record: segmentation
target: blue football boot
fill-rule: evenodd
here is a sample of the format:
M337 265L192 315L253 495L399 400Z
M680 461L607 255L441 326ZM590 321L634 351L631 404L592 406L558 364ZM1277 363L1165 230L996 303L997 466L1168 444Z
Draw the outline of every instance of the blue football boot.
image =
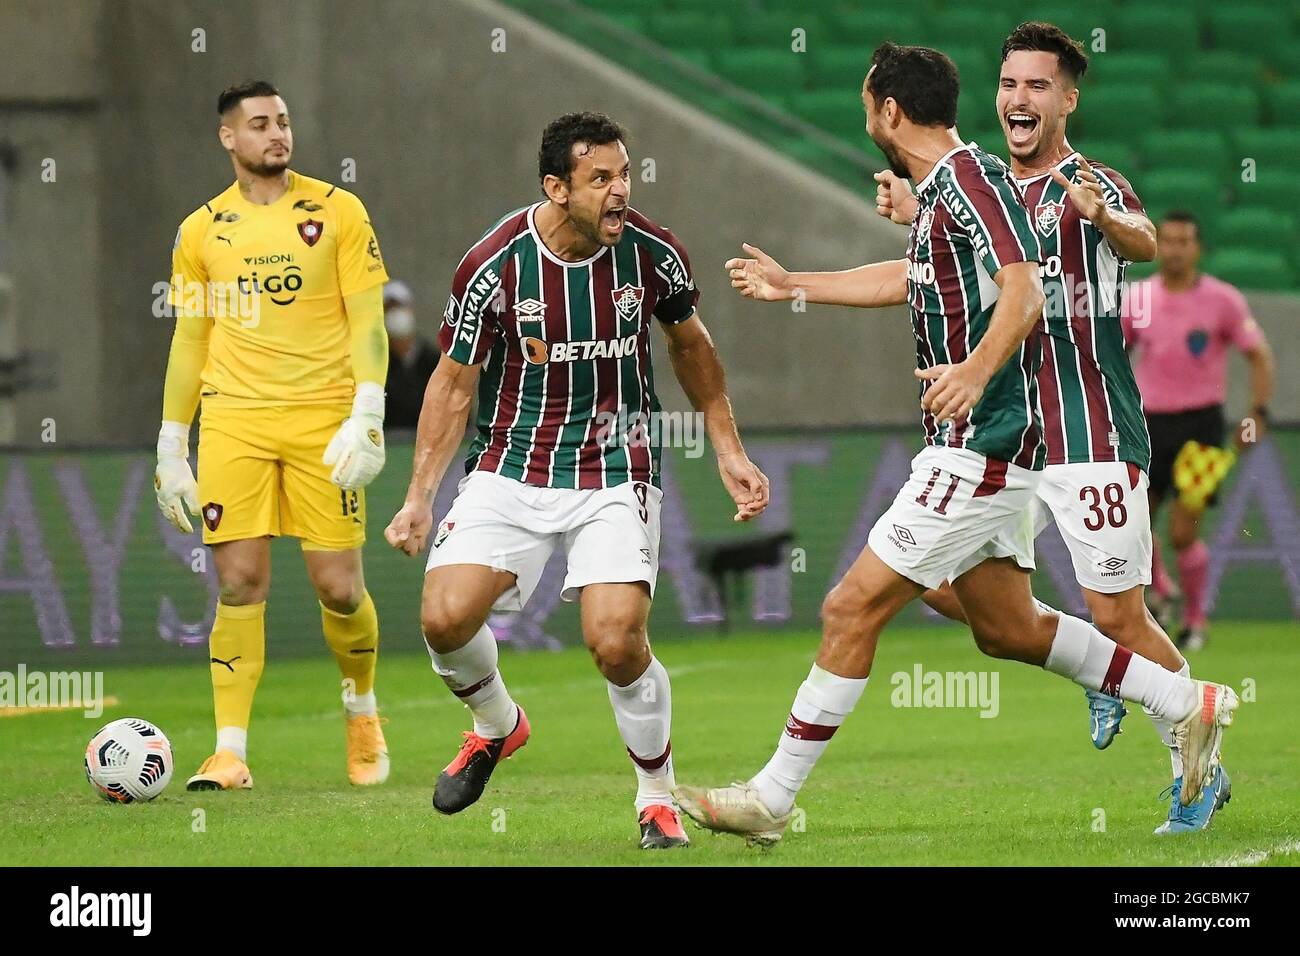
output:
M1120 699L1091 690L1084 690L1088 700L1091 725L1091 737L1094 747L1099 750L1105 750L1120 732L1120 724L1127 712L1124 702Z
M1219 765L1210 784L1202 789L1200 796L1192 805L1183 807L1180 800L1182 777L1176 778L1172 786L1164 792L1172 795L1168 819L1153 832L1158 835L1199 831L1208 828L1215 813L1231 800L1231 785L1229 777L1225 770Z

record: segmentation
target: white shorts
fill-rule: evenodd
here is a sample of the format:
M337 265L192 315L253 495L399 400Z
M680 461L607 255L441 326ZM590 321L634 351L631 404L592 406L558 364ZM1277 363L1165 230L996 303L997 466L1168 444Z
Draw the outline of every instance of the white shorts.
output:
M561 594L563 601L575 601L581 588L589 584L646 581L653 597L658 568L662 491L646 482L629 482L603 489L554 489L528 485L493 473L476 471L463 478L451 508L435 532L426 569L457 564L479 564L516 575L516 583L495 602L494 610L521 610L530 598L555 547L562 542L569 566Z
M1035 490L1040 473L988 458L971 450L929 445L912 460L912 473L892 504L871 529L868 546L889 567L923 587L934 588L961 575L988 558L1011 558L1024 569L1034 570L1034 538Z
M1152 539L1148 499L1148 476L1126 461L1048 465L1039 482L1035 536L1054 520L1071 555L1077 581L1081 586L1102 593L1116 593L1151 583Z

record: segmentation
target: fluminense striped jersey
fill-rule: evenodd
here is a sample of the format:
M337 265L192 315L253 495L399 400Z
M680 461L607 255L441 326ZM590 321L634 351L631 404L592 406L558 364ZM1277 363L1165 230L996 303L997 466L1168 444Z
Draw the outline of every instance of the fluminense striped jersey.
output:
M987 330L1000 290L993 277L1007 264L1040 260L1039 244L1019 190L1006 163L969 143L951 150L917 186L918 211L908 239L908 290L919 368L963 361L981 340ZM1044 459L1034 377L1041 357L1036 329L989 381L983 395L966 418L939 426L927 411L921 416L927 444L963 448L1026 468L1042 468Z
M459 264L439 334L441 351L461 364L484 364L478 391L477 433L465 462L466 471L490 471L532 485L556 488L604 488L632 480L659 484L659 449L637 428L659 410L651 368L650 315L669 326L693 317L698 296L686 252L675 236L629 206L620 242L580 262L564 262L544 246L533 221L539 203L510 213L473 246Z
M1127 461L1146 471L1149 465L1150 446L1139 390L1127 355L1121 323L1121 293L1127 261L1121 258L1095 225L1081 217L1061 185L1047 174L1020 181L1043 251L1042 279L1046 298L1043 361L1037 380L1048 464ZM1142 205L1122 175L1089 159L1109 205L1122 212L1143 212ZM1079 165L1076 151L1056 166L1067 179L1073 179Z

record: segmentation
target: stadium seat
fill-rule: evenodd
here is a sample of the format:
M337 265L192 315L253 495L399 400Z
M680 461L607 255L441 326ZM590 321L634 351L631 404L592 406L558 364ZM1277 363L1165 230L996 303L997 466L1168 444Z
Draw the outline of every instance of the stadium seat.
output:
M1179 8L1138 6L1120 10L1115 17L1115 31L1108 36L1108 56L1112 53L1138 51L1158 51L1166 55L1174 62L1181 61L1196 51L1200 44L1199 30L1196 21ZM1095 63L1099 75L1107 71L1105 55Z
M1027 7L1026 17L1054 24L1084 45L1085 51L1091 52L1094 30L1106 29L1108 41L1110 32L1115 29L1118 15L1104 4L1057 4Z
M1202 271L1247 290L1278 290L1287 288L1293 284L1293 276L1291 268L1282 254L1275 252L1262 252L1258 250L1225 249L1207 254L1202 263Z
M1235 153L1234 160L1239 162L1241 158L1252 158L1256 160L1256 174L1259 179L1268 174L1282 173L1294 176L1297 163L1300 158L1300 129L1293 124L1288 128L1262 128L1250 127L1233 130L1231 137Z
M795 53L787 49L779 50L755 49L731 49L720 52L715 59L719 72L736 85L761 94L787 94L802 88L804 77L803 71L804 55Z
M656 42L670 49L699 48L718 50L729 48L733 40L730 20L717 14L691 12L660 12L650 19L649 34Z
M860 93L870 62L871 51L857 45L849 46L836 45L810 51L806 58L809 84L810 88L835 90L848 87Z
M616 13L625 14L636 14L647 18L662 11L664 7L662 0L619 0ZM586 5L591 8L607 15L612 15L611 5L595 0L585 0Z
M873 4L869 7L841 9L827 14L827 20L837 43L861 43L868 56L879 43L888 40L909 44L920 42L921 29L919 21L915 14L897 10L880 9Z
M1091 59L1088 78L1100 83L1113 84L1127 84L1162 89L1170 79L1170 66L1168 57L1162 54L1109 52L1103 55L1096 55ZM1086 87L1081 94L1087 96Z
M988 50L986 54L996 59L1002 40L1023 18L1004 9L971 9L949 4L943 11L923 20L921 24L923 36L914 42L946 50L950 46L972 44Z
M1132 88L1124 85L1112 86L1098 85L1080 97L1079 106L1071 120L1087 137L1120 138L1136 137L1157 125L1161 115L1161 102L1155 91L1148 88Z
M1077 149L1088 159L1110 167L1130 179L1136 175L1137 161L1137 153L1130 142L1122 139L1116 140L1090 138L1077 142L1071 141L1073 146Z
M1227 186L1223 179L1204 172L1187 170L1180 167L1150 170L1138 178L1133 185L1153 220L1173 209L1190 209L1207 223L1207 231L1212 231L1212 225L1217 219L1227 192Z
M1279 15L1284 4L1271 4L1265 7L1249 6L1239 2L1220 6L1208 12L1207 19L1211 40L1214 48L1254 55L1291 39L1291 25L1284 16Z
M990 110L994 109L991 102L996 94L996 81L1000 65L997 61L996 51L990 56L990 50L975 46L954 46L944 47L944 51L958 67L960 88L963 93L975 93L988 99Z
M1253 87L1243 85L1240 81L1233 83L1201 81L1183 84L1175 87L1170 100L1170 108L1164 115L1164 125L1170 128L1203 127L1212 126L1228 130L1246 125L1251 127L1258 122L1260 110L1258 96Z
M804 29L805 51L813 51L828 42L832 35L820 17L809 13L799 14L783 12L775 12L737 18L735 25L735 36L740 45L790 50L794 41L793 32L796 28Z
M1177 129L1173 130L1152 130L1141 138L1142 153L1149 168L1166 167L1184 163L1190 168L1202 170L1218 175L1228 173L1237 165L1231 155L1226 137L1218 130Z
M1277 126L1294 126L1300 122L1300 80L1292 80L1269 85L1264 88L1264 97L1268 121Z
M818 90L794 94L786 98L789 111L795 116L861 148L866 144L865 117L860 98L850 90Z
M1298 236L1295 213L1264 207L1238 207L1228 211L1219 219L1213 234L1214 245L1225 248L1245 248L1272 251L1292 248Z
M643 14L632 12L614 12L612 13L604 13L605 17L623 29L636 33L646 33L648 19Z
M1239 52L1223 50L1199 50L1180 61L1175 61L1173 65L1176 72L1180 73L1186 80L1194 82L1215 82L1238 86L1244 83L1253 85L1261 74L1259 59Z

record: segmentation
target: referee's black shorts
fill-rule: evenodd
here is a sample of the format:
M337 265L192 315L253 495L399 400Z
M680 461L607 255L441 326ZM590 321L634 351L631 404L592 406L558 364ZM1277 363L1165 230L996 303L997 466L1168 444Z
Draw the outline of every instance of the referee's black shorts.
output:
M1214 405L1168 414L1146 414L1146 420L1151 442L1151 465L1149 473L1149 493L1156 502L1160 502L1173 487L1173 467L1175 458L1187 441L1196 441L1209 446L1223 447L1226 429L1223 405Z

